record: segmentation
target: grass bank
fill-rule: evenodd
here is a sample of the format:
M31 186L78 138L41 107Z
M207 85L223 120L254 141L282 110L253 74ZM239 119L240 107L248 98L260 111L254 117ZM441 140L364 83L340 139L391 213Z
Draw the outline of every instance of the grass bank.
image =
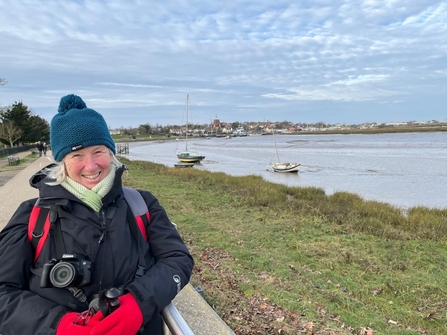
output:
M447 131L447 126L441 125L443 126L436 125L432 126L422 125L418 125L414 126L395 126L379 127L364 129L354 129L356 128L348 129L324 130L318 131L318 130L310 132L300 132L294 133L295 135L304 134L308 135L311 134L374 134L397 133L430 132L442 132Z
M192 284L203 288L208 302L237 334L447 334L447 247L447 210L438 210L421 207L411 208L404 216L400 210L389 205L373 201L366 201L356 195L340 192L327 197L322 189L310 187L305 188L291 187L270 183L257 176L236 177L192 169L176 169L153 163L122 159L130 170L124 181L125 185L152 191L167 210L172 221L176 222L196 261Z

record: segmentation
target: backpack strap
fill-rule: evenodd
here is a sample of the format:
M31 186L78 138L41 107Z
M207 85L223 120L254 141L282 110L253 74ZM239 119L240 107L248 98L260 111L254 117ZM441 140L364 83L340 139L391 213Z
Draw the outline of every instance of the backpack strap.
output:
M129 221L129 227L133 236L137 243L139 261L137 270L135 276L138 277L144 275L147 265L143 249L140 243L139 235L138 230L139 229L145 240L147 243L147 237L146 228L149 223L149 218L150 216L148 212L147 206L141 194L137 190L129 188L123 188L125 200L128 205L127 218L128 223Z
M146 242L148 239L146 229L148 227L150 220L150 214L148 210L147 206L141 194L136 190L131 188L123 187L124 196L126 201L132 212L134 218Z
M28 238L32 245L34 252L34 262L36 262L45 243L48 237L50 229L50 220L49 216L50 208L40 207L38 206L39 202L38 198L32 210L29 218L28 227Z
M38 198L31 212L28 223L28 237L34 251L34 262L36 262L50 234L54 234L56 238L56 249L60 258L65 252L65 247L60 226L57 222L57 206L45 207L39 207L40 198Z

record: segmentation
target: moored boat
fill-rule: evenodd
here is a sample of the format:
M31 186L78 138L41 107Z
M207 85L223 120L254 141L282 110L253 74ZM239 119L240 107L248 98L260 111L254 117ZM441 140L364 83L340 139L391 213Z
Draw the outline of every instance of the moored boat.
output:
M270 163L271 167L273 168L274 172L298 172L300 167L300 164L296 163L281 163L278 162L274 163Z
M183 152L178 152L177 155L178 159L182 162L189 163L194 163L199 162L204 159L206 157L195 152L185 151Z
M276 137L274 129L273 128L272 132L274 140L276 154L277 158L277 162L270 163L271 167L272 167L274 172L285 173L294 172L298 172L299 170L300 164L296 163L288 163L290 162L285 163L281 163L280 160L276 141Z
M204 159L206 157L195 152L188 151L188 111L189 99L189 95L187 95L186 104L186 126L185 147L185 151L179 152L177 152L177 157L181 162L188 163L194 163L199 162Z

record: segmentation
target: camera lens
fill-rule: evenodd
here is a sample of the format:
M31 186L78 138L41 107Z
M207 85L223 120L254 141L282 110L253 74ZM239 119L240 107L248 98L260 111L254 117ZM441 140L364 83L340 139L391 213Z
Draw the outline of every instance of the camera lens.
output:
M74 280L76 275L76 271L72 264L65 262L59 262L51 269L49 277L51 282L54 287L61 288L69 286Z

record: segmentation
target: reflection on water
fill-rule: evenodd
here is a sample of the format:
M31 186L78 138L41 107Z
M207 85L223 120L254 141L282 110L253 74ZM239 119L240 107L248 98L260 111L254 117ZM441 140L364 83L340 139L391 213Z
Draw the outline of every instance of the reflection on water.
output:
M328 195L340 190L358 194L364 198L388 203L405 208L421 205L433 208L447 208L447 195L443 187L447 176L446 166L447 156L447 133L437 132L435 133L407 133L399 134L355 135L281 135L276 137L280 160L284 162L297 162L302 165L299 174L284 174L274 173L268 163L277 160L272 136L252 136L236 138L188 139L188 148L207 157L200 164L196 164L194 168L217 172L224 172L230 175L260 175L266 180L291 186L311 186L323 188ZM124 155L130 159L147 160L173 167L177 162L176 151L184 148L184 141L169 140L162 142L130 142L130 155Z

